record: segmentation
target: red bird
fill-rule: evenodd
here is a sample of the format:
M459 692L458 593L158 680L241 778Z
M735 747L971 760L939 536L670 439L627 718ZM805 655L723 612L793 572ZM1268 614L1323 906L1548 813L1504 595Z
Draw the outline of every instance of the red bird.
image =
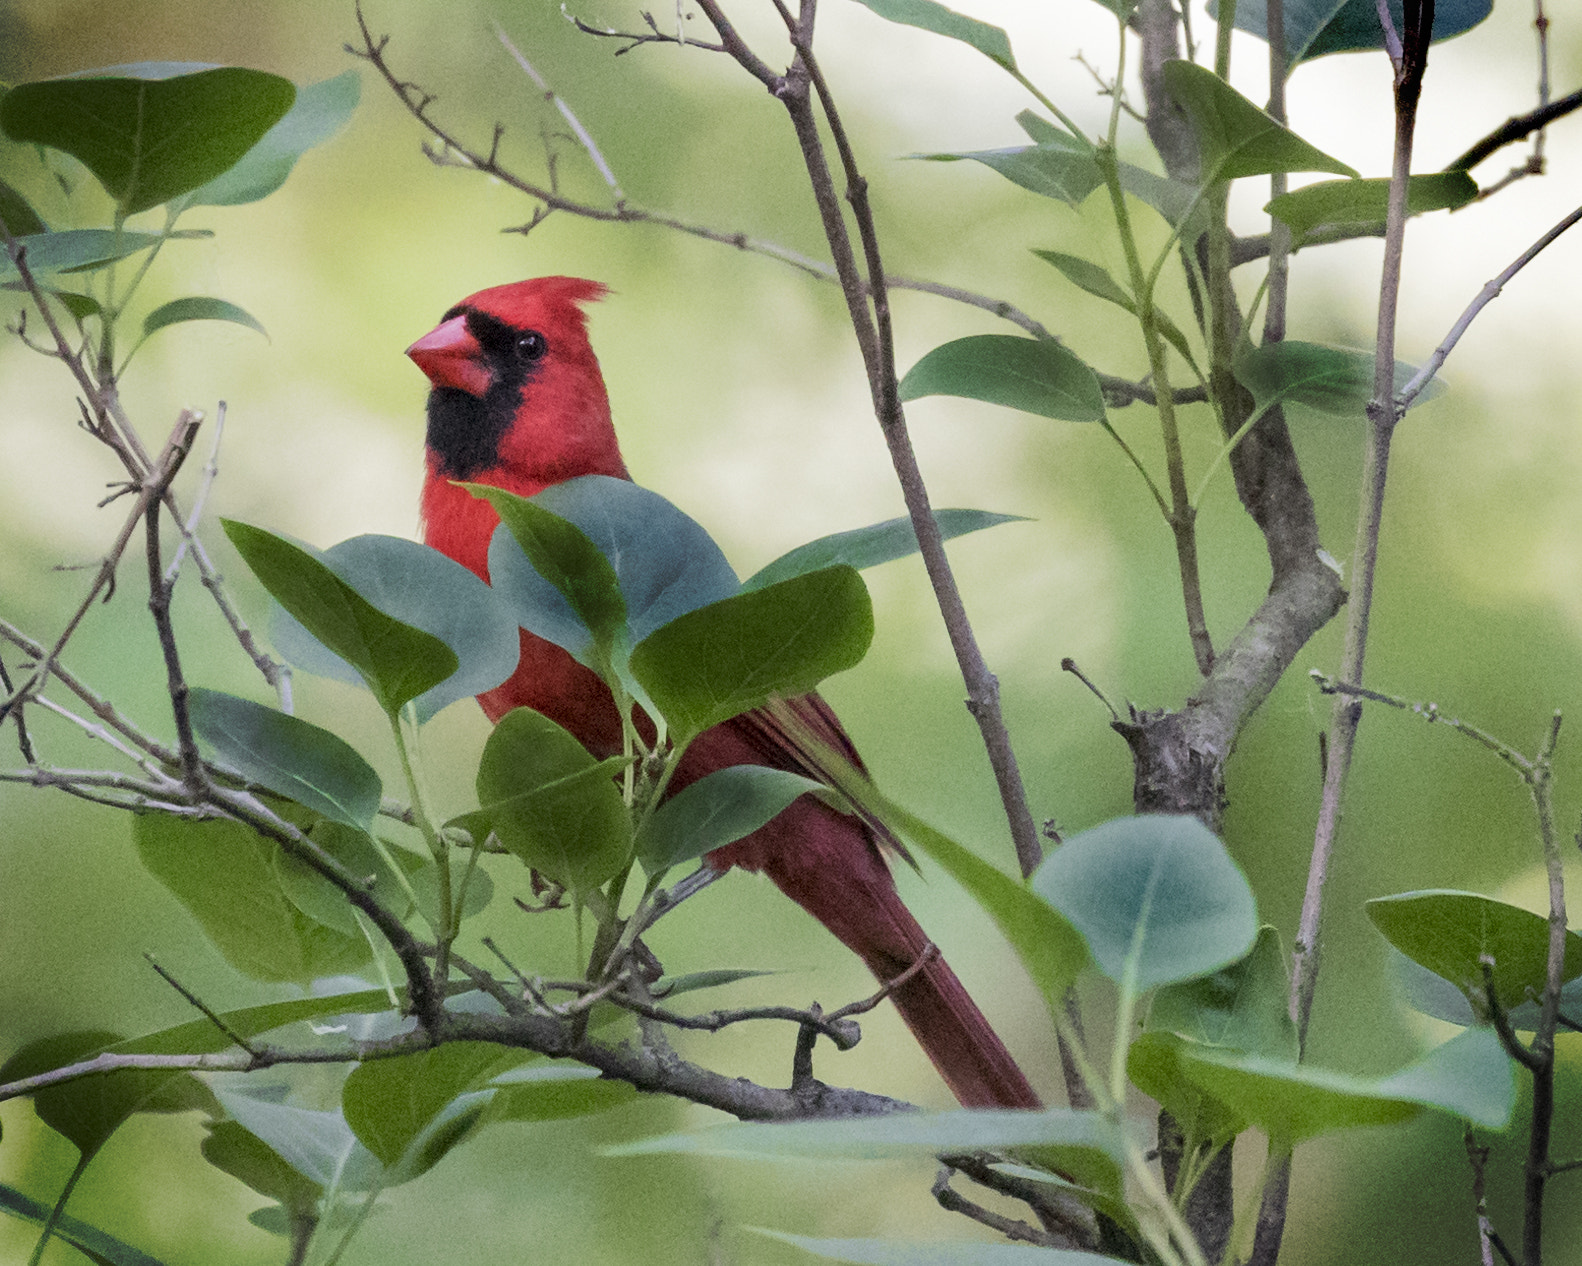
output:
M437 327L406 352L431 380L422 509L426 542L488 580L487 552L498 519L493 508L451 481L482 482L528 497L566 479L592 474L630 478L621 456L600 369L587 337L583 304L604 297L603 284L566 277L548 277L485 289L448 310ZM733 866L763 873L858 955L882 982L898 978L930 943L895 891L876 831L861 820L805 795L752 835L709 854L705 862L720 872ZM900 1013L959 1101L969 1107L1038 1108L1041 1102L1002 1043L947 964L938 955L892 994ZM522 630L519 668L506 683L478 698L492 722L519 706L531 707L560 723L600 759L621 752L621 721L608 688L565 650ZM673 792L720 768L750 763L817 775L784 727L763 710L729 720L694 739L670 785ZM855 750L830 707L815 693L789 702L812 731L860 766Z

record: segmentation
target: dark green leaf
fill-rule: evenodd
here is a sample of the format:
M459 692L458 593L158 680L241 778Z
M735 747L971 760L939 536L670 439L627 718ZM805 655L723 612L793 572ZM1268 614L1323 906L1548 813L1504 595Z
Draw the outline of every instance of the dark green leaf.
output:
M822 790L822 784L792 772L757 765L743 765L717 770L694 782L664 802L655 812L638 839L638 859L651 876L739 839L769 822L801 795Z
M165 1266L161 1261L81 1220L68 1215L61 1215L55 1223L53 1235L75 1247L94 1262L111 1266ZM0 1184L0 1209L32 1222L42 1224L50 1219L51 1211L49 1207L4 1184Z
M337 76L299 89L291 109L230 169L188 194L182 201L183 208L198 205L240 205L262 199L281 187L303 153L331 138L348 121L359 100L360 86L356 71L348 70Z
M500 516L502 526L515 542L533 577L547 581L564 603L537 601L526 603L515 600L531 583L519 567L512 568L505 556L496 567L491 546L490 577L498 592L506 594L520 625L559 644L602 675L612 666L615 642L627 623L627 610L616 571L602 551L578 525L532 500L489 485L465 485L474 495L489 502ZM541 631L540 607L555 612L555 638Z
M704 529L666 499L631 482L604 476L587 476L554 485L533 498L533 503L580 529L612 568L625 606L626 632L615 645L618 657L657 628L682 614L737 593L738 579L723 554ZM505 531L497 531L490 550L490 572L493 585L503 594L524 627L585 659L593 640L586 625L559 589L531 567ZM592 573L603 576L598 564L589 560Z
M529 866L571 891L586 893L615 875L628 862L632 831L626 808L612 778L622 761L597 762L575 737L544 715L519 707L501 719L486 742L477 777L477 795L501 843Z
M196 188L231 168L287 113L297 94L291 82L266 72L234 67L199 68L146 65L19 85L0 98L0 127L14 140L44 145L70 153L87 167L114 198L123 217L151 208Z
M421 859L410 880L417 897L418 907L433 927L441 924L441 894L438 864L431 859ZM459 913L461 917L469 917L482 911L492 899L494 892L493 882L487 871L479 867L473 867ZM470 859L466 854L452 853L450 860L452 900L461 890L460 885L468 870Z
M316 844L343 866L347 873L366 885L368 892L399 917L405 918L413 906L406 888L366 831L326 819L316 820L309 833ZM363 934L355 910L343 892L306 863L278 849L274 854L276 879L290 902L311 920L355 938ZM392 860L408 874L408 882L416 887L415 871L434 863L403 848L386 845Z
M1203 1088L1192 1076L1185 1062L1197 1044L1173 1032L1150 1030L1138 1035L1127 1051L1127 1074L1130 1081L1174 1117L1191 1149L1204 1144L1217 1148L1231 1141L1246 1129L1248 1122L1240 1113Z
M742 592L755 590L795 576L839 564L863 569L905 557L917 551L918 545L910 518L902 516L863 528L832 534L795 548L761 569L742 584ZM1024 516L968 509L943 509L933 512L943 540L948 540L1006 522L1027 521Z
M387 714L394 715L405 704L451 676L460 665L456 653L438 637L382 613L307 549L262 529L232 520L222 520L226 533L252 571L272 596L322 644L357 670Z
M1008 38L1003 29L958 13L933 0L858 0L879 16L895 23L908 25L966 43L1007 69L1015 69L1015 61Z
M1386 217L1390 181L1385 178L1317 182L1271 200L1264 211L1288 225L1299 240L1318 227L1383 223ZM1411 176L1408 185L1408 213L1415 214L1461 207L1473 201L1479 192L1477 184L1466 172L1454 171Z
M48 227L34 209L23 194L4 180L0 180L0 224L14 237L23 237L48 233Z
M45 1124L69 1140L86 1157L91 1157L127 1119L138 1112L175 1113L215 1107L213 1096L205 1084L190 1073L137 1069L124 1069L80 1078L42 1088L31 1095L36 1113ZM0 1083L18 1081L89 1059L120 1040L118 1033L93 1030L58 1034L25 1044L0 1066Z
M1293 67L1300 62L1331 53L1383 49L1383 31L1378 14L1377 0L1284 0L1283 21L1289 62ZM1481 22L1492 10L1492 0L1436 0L1432 37L1435 42L1460 34ZM1267 0L1241 0L1236 9L1235 26L1267 42ZM1400 0L1391 0L1389 5L1397 32L1403 30L1403 11ZM1208 12L1216 15L1217 5L1211 0Z
M1232 364L1236 378L1253 395L1257 410L1264 410L1276 403L1299 404L1334 416L1363 416L1373 392L1374 358L1370 353L1289 340L1257 347L1244 346ZM1394 379L1395 391L1400 391L1417 371L1416 367L1397 360ZM1444 391L1437 379L1416 397L1415 404Z
M1546 983L1549 933L1546 917L1474 892L1434 890L1399 894L1367 901L1366 910L1378 929L1398 950L1486 1006L1483 958L1490 958L1495 994L1503 1006L1512 1007L1542 993ZM1582 975L1582 936L1567 931L1562 979L1568 981Z
M970 159L989 167L1020 187L1076 208L1104 181L1098 165L1089 150L1061 145L1036 145L983 151L923 154L916 157L930 161L953 161Z
M1388 951L1390 957L1388 972L1408 1005L1430 1017L1466 1028L1480 1022L1466 993L1448 980L1416 962L1391 946ZM1512 1028L1520 1032L1535 1032L1540 1022L1541 1008L1537 999L1530 999L1509 1006L1501 999ZM1566 983L1561 989L1560 1012L1568 1017L1582 1015L1582 975Z
M201 1144L202 1155L211 1165L239 1180L258 1193L277 1201L295 1216L312 1216L325 1188L295 1168L266 1143L233 1119L210 1123L208 1135Z
M901 400L908 401L931 395L948 395L984 401L1059 420L1098 421L1105 417L1102 394L1095 374L1080 358L1058 343L1005 335L978 335L956 340L929 351L905 376L900 385Z
M1258 930L1254 899L1246 880L1217 837L1195 818L1182 815L1144 815L1113 820L1071 837L1047 857L1033 877L1033 888L1080 930L1102 972L1138 994L1161 985L1209 974L1247 954Z
M134 816L133 837L143 865L185 905L223 956L240 971L256 980L307 983L316 978L358 970L370 961L371 949L361 936L351 937L309 919L285 895L274 872L273 853L276 847L241 824L227 820L201 821L153 813Z
M1136 316L1136 305L1133 296L1112 279L1102 267L1081 258L1060 252L1034 249L1033 253L1053 265L1074 284L1088 293L1113 304ZM1187 363L1195 368L1195 360L1185 336L1169 317L1156 308L1153 316L1160 333L1183 358Z
M382 785L376 772L350 745L332 733L303 720L249 700L195 686L189 692L189 708L194 730L217 758L245 777L330 819L369 831L382 799Z
M498 1073L528 1057L524 1053L488 1042L451 1042L421 1053L369 1061L355 1066L347 1078L342 1091L342 1106L346 1121L363 1145L389 1170L410 1162L409 1150L445 1118L446 1109L470 1091L477 1090ZM461 1140L459 1136L447 1138L450 1145ZM481 1112L487 1096L476 1104ZM433 1154L430 1165L441 1157ZM477 1120L474 1112L468 1126Z
M515 670L519 657L518 626L502 598L472 572L430 547L402 538L371 534L340 541L317 557L377 609L440 639L455 653L461 665L457 672L418 696L413 705L419 722L425 722L450 703L497 687ZM362 683L359 672L313 637L297 620L282 612L271 630L279 651L294 665L321 675Z
M589 1115L631 1101L638 1092L628 1083L603 1078L598 1069L584 1065L551 1061L536 1061L495 1076L488 1084L495 1092L485 1122L554 1120Z
M101 267L156 245L160 240L160 235L127 230L80 229L49 232L19 238L18 243L25 251L24 261L35 276L40 277L53 273L81 271ZM8 251L0 251L0 277L18 273Z
M1187 113L1200 148L1200 182L1206 185L1234 178L1282 172L1323 171L1348 176L1358 176L1354 168L1327 155L1282 126L1208 69L1183 60L1165 62L1163 73L1166 88Z
M666 624L635 646L630 667L681 742L776 695L793 696L806 693L827 677L855 666L865 655L873 634L872 608L866 588L856 569L837 565L698 608Z
M268 338L267 332L261 323L240 307L222 299L206 297L188 297L167 302L148 314L144 320L144 338L148 337L158 330L177 323L202 320L224 321L249 328Z
M1334 1129L1401 1122L1415 1116L1424 1107L1437 1108L1492 1130L1505 1127L1515 1104L1514 1066L1491 1029L1470 1029L1432 1051L1419 1062L1387 1077L1365 1078L1226 1050L1182 1044L1181 1067L1197 1084L1272 1137L1294 1143Z

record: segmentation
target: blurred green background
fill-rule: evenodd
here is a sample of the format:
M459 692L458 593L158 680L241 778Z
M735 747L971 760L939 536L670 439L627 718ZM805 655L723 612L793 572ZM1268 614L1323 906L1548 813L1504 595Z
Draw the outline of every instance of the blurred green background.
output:
M124 384L129 411L156 445L181 407L230 406L205 539L236 573L213 519L233 515L324 545L361 532L416 533L425 381L401 352L462 295L509 279L560 272L598 277L614 289L591 320L632 472L706 524L744 575L800 541L902 512L837 292L775 262L663 230L552 217L526 237L500 232L529 219L533 206L504 185L426 161L412 121L365 65L362 104L349 127L262 204L190 214L217 236L167 248L143 300L215 294L248 308L271 338L223 325L182 325L145 346ZM1368 680L1459 715L1531 750L1555 707L1576 713L1582 650L1582 455L1574 403L1581 238L1561 240L1476 324L1447 367L1448 393L1413 415L1397 438ZM951 548L1004 700L1036 815L1074 831L1129 809L1131 764L1102 707L1058 666L1069 655L1119 704L1178 706L1195 682L1168 534L1140 482L1100 432L964 402L931 398L909 410L934 501L1030 516ZM707 1121L706 1111L651 1100L580 1123L495 1127L387 1201L348 1261L793 1262L797 1255L742 1228L911 1237L975 1234L928 1199L928 1166L803 1167L695 1159L601 1158L599 1146ZM578 34L554 2L371 2L367 13L400 73L437 94L436 116L480 146L501 119L508 161L540 178L547 132L566 189L598 200L604 186L495 37L498 22L596 136L632 203L823 257L821 238L782 110L724 60L695 49L621 47ZM1015 189L976 164L930 165L909 154L1021 144L1022 91L971 50L886 24L848 0L825 0L820 48L871 180L890 269L1012 300L1104 370L1140 376L1145 362L1134 331L1027 253L1042 246L1121 265L1099 203L1076 212ZM220 1009L282 996L228 970L179 905L135 864L126 817L57 795L0 784L0 1057L36 1036L95 1025L140 1032L187 1019L190 1009L146 967L147 950ZM1395 999L1362 900L1401 889L1519 884L1538 859L1530 807L1517 780L1483 752L1444 729L1384 712L1367 717L1337 866L1311 1056L1357 1073L1393 1069L1437 1039ZM1008 840L922 569L912 561L869 572L880 630L869 660L827 690L886 789L1008 867ZM0 615L51 641L89 578L60 568L96 561L120 524L121 507L94 508L118 470L81 430L65 370L7 337L0 349ZM0 4L0 78L10 83L143 59L244 64L310 83L347 69L351 6L310 0L12 0ZM1299 1153L1285 1259L1294 1265L1468 1260L1475 1249L1469 1173L1456 1123L1429 1117L1406 1129L1335 1135ZM200 1161L191 1117L134 1119L90 1169L71 1210L171 1263L279 1262L285 1247L243 1221L260 1199ZM1245 734L1230 769L1227 841L1289 944L1320 790L1317 737L1329 710L1303 674L1336 664L1339 628L1321 633ZM664 924L655 944L670 971L741 965L783 973L719 998L838 1005L872 989L859 964L762 880L736 874ZM1421 361L1479 286L1579 199L1582 124L1566 119L1549 136L1550 175L1411 230L1400 355ZM1417 150L1429 171L1535 100L1531 9L1507 1L1483 27L1433 51ZM900 873L902 891L1041 1087L1058 1094L1051 1035L1030 985L948 880ZM1097 128L1109 105L1074 55L1113 66L1113 19L1089 0L986 0L962 7L1008 28L1025 71L1084 125ZM1290 90L1294 127L1370 175L1388 170L1388 67L1378 55L1330 58L1297 71ZM138 569L129 558L113 603L93 609L66 662L151 730L169 730ZM1367 241L1295 260L1292 336L1367 346L1380 247ZM1210 624L1223 642L1267 585L1262 548L1223 475L1201 518ZM820 1054L823 1078L943 1107L949 1096L893 1014L877 1013L851 1055ZM1361 427L1300 415L1292 420L1331 554L1350 555ZM73 1151L15 1101L1 1106L0 1180L49 1200L69 1170ZM263 695L189 573L176 603L189 674L200 684ZM485 925L522 964L556 974L572 967L570 925L512 913L522 874L502 867ZM484 718L464 703L434 722L429 750L443 811L466 809ZM901 365L949 337L1009 329L982 312L914 293L895 296ZM792 1035L762 1027L682 1040L682 1048L722 1069L783 1084ZM394 773L374 709L352 689L298 675L298 711L358 743ZM9 145L0 156L54 225L102 223L90 190L51 202L30 152ZM1495 1137L1490 1199L1511 1239L1523 1140ZM1551 1187L1551 1261L1582 1261L1573 1176ZM1582 32L1564 12L1550 42L1557 96L1582 80ZM1567 1050L1556 1155L1582 1152L1575 1048ZM1582 809L1582 770L1569 732L1560 744L1557 805L1568 832ZM770 5L739 0L741 28L774 64L786 60ZM104 764L103 750L39 719L46 759ZM1238 82L1254 100L1265 94L1264 46L1237 38ZM588 21L636 30L642 20L625 0L572 1ZM1134 408L1114 422L1158 469L1152 422ZM1216 450L1210 420L1189 416L1189 459L1199 471ZM25 1259L32 1231L0 1220L0 1259ZM1233 202L1246 232L1267 194L1244 181ZM1478 172L1487 184L1521 159L1513 147ZM1253 1181L1262 1144L1245 1140L1237 1171ZM240 605L261 620L260 592L239 578Z

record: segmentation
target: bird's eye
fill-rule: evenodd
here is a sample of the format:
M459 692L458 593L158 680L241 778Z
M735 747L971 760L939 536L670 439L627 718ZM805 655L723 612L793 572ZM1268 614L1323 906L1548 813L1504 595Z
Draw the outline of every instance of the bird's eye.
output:
M518 337L515 347L518 358L528 362L535 361L541 358L547 350L547 341L543 335L536 331L528 331Z

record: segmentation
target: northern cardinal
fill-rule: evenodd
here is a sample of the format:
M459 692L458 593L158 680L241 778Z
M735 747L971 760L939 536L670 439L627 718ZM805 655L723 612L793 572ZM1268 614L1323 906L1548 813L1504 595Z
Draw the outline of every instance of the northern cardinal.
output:
M482 482L528 497L560 481L591 474L630 478L620 453L601 372L587 337L583 304L606 294L603 284L574 278L548 277L485 289L449 309L435 329L406 350L433 384L427 407L426 477L421 500L426 542L488 580L487 554L497 512L451 481ZM882 982L896 979L927 951L930 941L899 898L879 844L894 845L869 824L806 795L752 835L709 854L705 862L719 872L734 866L762 873L856 953ZM1041 1101L951 969L935 952L925 966L892 993L900 1013L961 1104L972 1107L1038 1108ZM601 759L621 751L621 724L610 692L597 676L559 647L522 630L519 668L507 682L478 698L492 722L516 707L529 706L560 723ZM719 768L758 763L817 776L816 763L768 710L739 716L704 733L690 744L670 785L673 792ZM861 768L855 750L832 710L816 693L786 702L805 726Z

